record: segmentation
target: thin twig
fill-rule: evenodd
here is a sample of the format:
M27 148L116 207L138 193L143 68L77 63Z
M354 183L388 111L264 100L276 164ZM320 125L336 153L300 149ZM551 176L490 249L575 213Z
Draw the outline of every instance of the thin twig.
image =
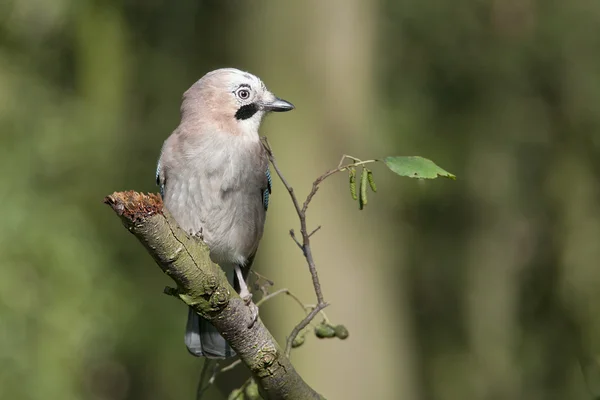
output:
M301 300L288 289L287 288L283 288L276 291L260 299L256 304L256 306L259 306L263 304L267 301L281 294L286 294L295 300L300 306L304 311L310 306L305 305Z
M270 279L263 275L257 272L253 269L251 271L257 278L262 279L269 283L271 286L274 285L274 282Z
M311 237L318 231L321 229L321 225L320 225L312 231L308 236Z
M325 321L327 323L331 325L333 325L332 324L330 320L327 316L324 310L322 309L320 312L320 313ZM311 310L315 308L317 306L315 305L305 305L306 309L310 309Z
M290 195L295 208L298 214L300 214L301 210L300 206L292 188L287 181L278 168L276 164L275 159L269 144L266 138L263 138L263 143L269 155L269 159L276 171L280 179L288 191Z
M300 249L304 252L303 246L302 245L297 239L295 235L295 233L293 229L290 229L289 233L291 237Z
M218 362L214 364L212 374L204 387L200 387L198 388L196 400L201 400L204 394L210 387L214 382L217 376L225 372L232 370L243 362L239 358L230 364L224 367L219 369L219 364ZM209 364L212 364L211 360L206 359L201 373L200 384L201 385L204 379L205 375L208 371Z
M324 304L323 296L318 275L310 246L310 239L307 232L306 223L306 209L312 197L315 193L318 185L327 176L332 174L336 171L333 170L318 178L313 185L313 189L308 196L302 208L301 209L297 198L292 187L289 184L278 167L277 162L266 141L266 146L269 156L270 161L283 184L286 188L291 198L298 215L300 221L302 240L301 247L308 264L309 270L311 274L314 287L317 299L317 304Z
M202 369L200 377L199 384L197 389L196 400L201 400L204 394L210 387L213 383L215 378L219 371L218 366L219 368L219 363L213 360L205 359ZM203 383L211 367L212 367L212 372L211 376L205 385L203 387Z
M294 299L297 304L302 308L306 315L318 306L314 304L305 304L294 294L290 290L286 288L282 288L268 295L266 295L255 304L259 307L266 302L282 294L285 294L289 296ZM327 323L331 324L331 322L322 308L320 312L323 318Z
M317 304L315 308L297 325L294 328L290 334L287 339L286 345L285 354L289 357L292 347L292 343L297 336L305 327L309 325L316 315L320 313L327 305L327 303L320 303L322 304Z
M355 157L348 155L344 154L341 159L338 165L338 169L341 171L349 167L354 167L365 164L380 161L380 160L375 159L367 160L363 161ZM349 159L354 161L354 162L345 166L343 164L346 159Z
M241 359L238 359L236 360L227 366L222 368L218 373L218 374L232 370L240 364L242 363Z
M315 180L310 191L301 207L293 189L287 181L279 168L275 157L266 138L263 138L263 144L268 154L270 162L289 194L296 210L300 222L301 242L295 237L294 229L290 230L290 235L295 242L302 251L307 262L312 279L315 293L317 299L317 303L312 310L292 331L290 335L287 339L285 354L289 356L292 346L294 340L300 332L303 329L313 320L315 316L329 305L325 302L320 283L310 244L310 237L320 229L320 226L309 233L307 229L306 214L307 209L310 203L317 192L321 183L330 176L341 171L361 165L378 161L379 160L369 160L363 161L359 159L345 154L341 159L337 167L326 172ZM352 163L344 165L346 159L352 160Z
M254 283L254 289L258 289L262 292L265 297L269 294L269 287L273 286L274 282L262 275L253 270L250 270L256 275L257 279Z

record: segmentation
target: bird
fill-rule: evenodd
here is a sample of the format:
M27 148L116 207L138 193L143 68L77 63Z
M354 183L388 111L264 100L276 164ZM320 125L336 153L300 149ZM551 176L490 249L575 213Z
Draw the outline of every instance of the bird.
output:
M295 108L293 104L274 95L257 76L235 68L222 68L207 73L184 92L180 110L181 118L178 126L163 143L157 167L156 178L165 208L184 231L204 241L209 248L211 259L223 269L228 280L250 308L253 321L258 317L258 309L251 301L251 294L246 281L263 234L266 215L272 188L268 154L260 140L259 129L263 119L269 112L285 112ZM185 333L185 345L193 356L217 359L234 357L235 353L211 323L201 317L190 306Z

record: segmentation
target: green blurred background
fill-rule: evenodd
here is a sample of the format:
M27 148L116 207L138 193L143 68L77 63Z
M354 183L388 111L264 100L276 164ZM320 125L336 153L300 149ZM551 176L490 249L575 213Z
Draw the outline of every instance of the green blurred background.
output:
M309 211L309 224L323 226L313 243L331 320L349 327L348 341L310 339L293 354L293 361L304 378L328 399L590 399L577 359L600 351L600 273L599 149L600 145L600 4L595 0L453 0L205 1L115 0L4 0L0 2L0 269L0 399L192 399L202 361L188 355L183 344L186 306L160 293L169 281L101 199L115 190L155 191L154 169L162 142L178 124L181 93L211 69L230 65L259 75L273 92L297 105L295 112L271 116L263 126L284 172L300 194L307 193L314 178L337 163L344 152L364 159L392 155L423 155L457 175L459 180L422 182L399 178L380 167L374 171L380 189L361 213L350 199L345 176L334 177L323 185ZM265 235L254 268L309 302L315 301L304 259L286 233L298 225L288 195L276 179ZM290 300L283 298L265 305L260 314L280 342L303 314Z

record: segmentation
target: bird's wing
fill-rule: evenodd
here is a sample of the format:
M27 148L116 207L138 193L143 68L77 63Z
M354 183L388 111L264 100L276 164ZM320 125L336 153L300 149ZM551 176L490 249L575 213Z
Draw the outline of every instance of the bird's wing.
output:
M160 193L162 198L163 197L164 199L164 189L165 179L161 166L161 164L160 159L157 164L156 175L156 182L159 187Z
M272 180L270 170L268 164L265 173L267 182L267 186L262 190L263 203L265 211L266 212L268 208L270 196L272 192ZM241 266L244 277L247 280L251 268L256 254L256 249L247 259L245 265Z
M272 192L272 182L270 170L267 164L266 174L267 180L267 186L263 191L263 203L265 211L267 211L269 203L270 195Z

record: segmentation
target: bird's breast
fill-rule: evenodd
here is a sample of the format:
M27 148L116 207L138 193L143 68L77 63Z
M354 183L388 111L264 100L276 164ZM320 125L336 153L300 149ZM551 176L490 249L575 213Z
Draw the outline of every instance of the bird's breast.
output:
M264 170L267 166L261 154L251 152L239 145L226 147L214 145L207 148L191 151L185 157L187 161L169 170L164 191L164 205L185 232L201 233L211 252L212 259L218 263L230 262L243 264L256 250L263 233L265 218L265 212L262 200L262 192L265 182Z

